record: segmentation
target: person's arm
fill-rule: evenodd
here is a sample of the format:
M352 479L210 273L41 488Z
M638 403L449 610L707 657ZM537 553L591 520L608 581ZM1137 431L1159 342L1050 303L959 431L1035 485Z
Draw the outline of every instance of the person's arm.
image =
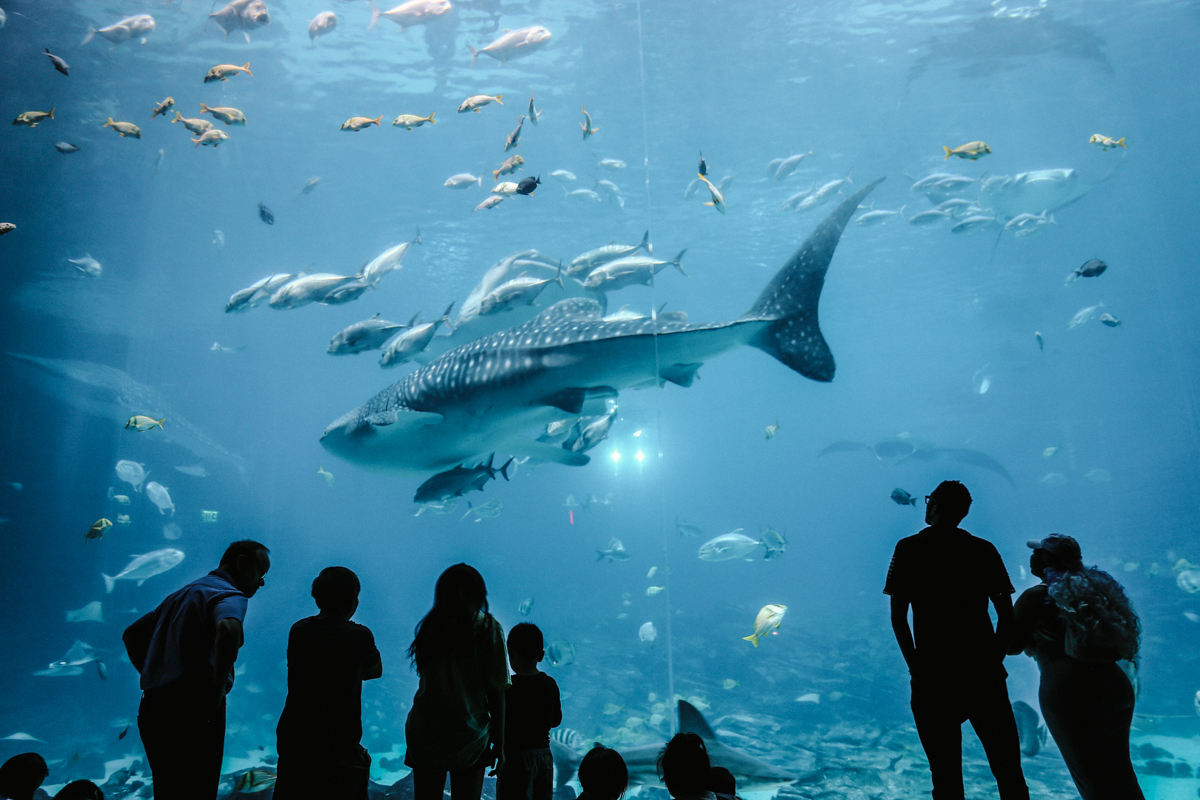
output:
M562 722L561 695L556 683L547 675L549 689L548 693L550 696L549 713L547 722L550 729L558 727Z
M241 621L234 617L225 617L217 622L213 651L215 700L219 701L232 687L233 670L239 650L243 643L243 630Z
M381 656L372 639L371 646L371 652L367 660L367 665L363 668L362 675L362 680L364 681L377 679L382 677L383 671Z
M910 674L914 673L916 661L915 645L908 619L908 612L911 602L905 598L893 595L891 599L891 623L897 641L909 670Z
M1006 644L1006 652L1010 655L1015 655L1022 652L1032 655L1032 648L1033 642L1032 635L1037 607L1039 600L1036 586L1025 591L1018 599L1013 610L1013 617L1012 628Z
M127 627L123 634L123 641L131 663L140 674L143 669L154 630L154 622L155 612L150 612Z
M504 751L505 713L505 686L500 686L487 690L486 696L489 719L489 730L492 753L495 758L495 764L489 775L495 776L502 771L505 761Z
M996 610L997 616L997 621L995 633L995 640L997 644L997 650L1001 661L1008 652L1009 644L1013 637L1014 625L1014 616L1012 598L1008 592L1003 592L990 598Z

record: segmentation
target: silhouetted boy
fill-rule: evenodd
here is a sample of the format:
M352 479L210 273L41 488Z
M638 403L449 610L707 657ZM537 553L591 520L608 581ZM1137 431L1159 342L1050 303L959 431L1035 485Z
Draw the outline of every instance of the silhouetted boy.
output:
M618 752L597 743L583 758L577 770L577 775L582 791L577 800L618 800L625 795L628 783L628 771L626 763Z
M544 641L540 628L530 623L519 623L510 630L507 641L508 658L514 673L505 695L505 764L498 777L496 789L496 800L551 800L553 793L553 762L549 745L549 731L561 724L562 716L559 691L556 682L549 676L539 671L536 665L544 658Z
M969 719L983 746L1003 800L1028 800L1029 794L1021 769L1018 733L1008 697L1003 661L1013 617L1011 582L995 546L956 527L968 512L972 500L966 487L957 481L944 481L926 499L926 529L897 543L883 592L891 596L891 624L911 675L912 707L916 727L931 767L934 800L962 800L964 796L961 756L961 724ZM994 632L988 612L989 599L996 608L998 623ZM912 605L913 627L909 628L908 609Z
M370 756L361 745L361 682L382 677L381 657L369 628L350 621L358 606L360 583L355 573L344 567L325 568L313 582L311 593L321 613L294 623L290 631L287 654L288 670L288 696L277 727L278 775L273 794L279 800L314 799L367 800Z

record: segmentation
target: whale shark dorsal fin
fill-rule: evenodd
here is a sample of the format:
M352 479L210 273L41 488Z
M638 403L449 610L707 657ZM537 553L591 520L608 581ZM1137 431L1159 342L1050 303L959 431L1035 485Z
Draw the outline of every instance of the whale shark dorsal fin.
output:
M678 709L679 717L679 732L684 733L693 733L697 735L707 743L719 741L717 737L699 710L685 700L680 700Z

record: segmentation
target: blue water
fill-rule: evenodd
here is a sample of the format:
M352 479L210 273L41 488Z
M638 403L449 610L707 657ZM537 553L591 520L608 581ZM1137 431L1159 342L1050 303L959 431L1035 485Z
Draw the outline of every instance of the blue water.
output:
M704 699L709 715L762 714L798 732L846 720L908 725L902 666L880 592L894 541L921 528L920 512L888 499L897 486L920 498L945 478L963 479L976 499L964 527L996 543L1019 591L1027 587L1025 540L1057 530L1079 538L1087 560L1113 572L1127 586L1145 625L1139 709L1148 731L1194 737L1199 598L1176 587L1176 561L1200 562L1196 531L1198 425L1195 123L1198 22L1195 3L1057 3L1021 9L971 2L871 3L535 2L457 8L450 18L402 32L361 3L270 2L271 25L223 39L202 2L125 2L8 2L0 42L4 113L56 109L38 128L3 126L0 218L18 227L0 240L3 352L110 365L155 391L234 458L198 457L160 433L122 430L125 414L90 412L78 386L45 393L12 358L0 361L5 427L0 494L3 544L0 735L22 730L46 742L38 750L91 778L97 765L138 751L137 737L115 738L137 710L137 675L121 657L122 628L184 582L209 570L229 540L256 537L272 547L273 569L250 607L226 755L273 747L274 718L284 704L286 629L313 610L307 586L322 566L348 565L364 583L358 620L374 629L386 674L364 690L365 744L375 753L398 752L416 678L402 655L442 568L465 559L486 576L493 611L507 629L525 597L546 636L575 643L577 663L549 668L565 693L565 726L614 742L657 741L670 731L624 724L675 693ZM934 205L910 184L938 170L978 179L1060 167L1095 185L1036 236L888 223L846 229L821 295L820 325L839 365L834 382L818 385L747 347L706 364L693 387L623 392L613 431L585 468L527 464L471 501L502 500L502 515L476 522L458 513L413 517L416 479L374 476L323 451L323 428L407 372L378 369L376 353L331 358L324 350L335 332L374 313L401 322L463 300L493 262L527 247L564 260L612 240L634 244L648 228L659 258L686 248L687 279L673 270L608 297L608 308L684 310L694 322L736 319L834 203L803 213L778 210L787 196L850 174L854 188L886 176L870 198L876 209L923 211ZM230 294L273 272L327 271L345 275L420 230L423 241L376 290L345 306L222 313ZM523 176L541 175L538 192L474 214L487 189L450 191L441 182L459 171L489 177L532 90L545 117L522 132ZM895 437L989 454L1013 476L954 461L891 463L866 452L817 454L833 441L877 442ZM203 103L239 107L250 120L217 149L195 148L184 129L148 112L168 94L187 118ZM704 563L695 554L707 537L770 526L789 539L783 559ZM489 43L499 29L544 25L554 36L546 48L500 67L485 56L472 71L467 47ZM137 554L167 547L186 552L179 568L105 595L103 582ZM172 493L172 520L114 476L118 459L139 461ZM34 677L81 639L108 664L108 676ZM684 195L702 150L714 180L731 174L725 216ZM80 42L86 32L139 12L157 19L146 43ZM550 171L575 172L574 190L606 178L619 185L625 206L568 200ZM741 640L766 602L789 606L782 629L756 649ZM1009 659L1010 693L1036 705L1036 668L1023 657ZM942 146L983 139L994 153L976 162L943 159ZM1101 302L1122 326L1067 325L1078 310ZM766 176L768 161L812 150L795 174L778 182ZM210 65L249 62L254 75L203 85ZM456 105L472 93L503 94L505 104L458 116ZM65 623L64 612L101 599L106 622ZM1065 276L1091 257L1110 264L1104 275L1063 286ZM397 114L437 112L437 123L409 132L387 124ZM330 7L339 27L310 45L307 22ZM132 521L85 545L89 524L122 513ZM612 536L621 539L632 558L616 564L595 561ZM611 506L570 512L567 495L611 497ZM64 260L91 253L104 275L87 279ZM383 115L383 128L341 132L346 117ZM1094 133L1126 138L1129 149L1104 152L1087 140ZM140 141L101 127L109 116L141 126ZM71 63L70 78L50 68L44 46ZM679 536L676 516L703 528L704 539ZM581 140L581 102L601 132ZM210 474L200 479L172 469L199 462ZM654 643L638 641L647 620L659 630ZM125 509L107 499L110 488L133 499ZM257 218L260 201L276 214L272 227ZM174 521L183 536L167 541L162 525ZM0 742L2 758L30 743Z

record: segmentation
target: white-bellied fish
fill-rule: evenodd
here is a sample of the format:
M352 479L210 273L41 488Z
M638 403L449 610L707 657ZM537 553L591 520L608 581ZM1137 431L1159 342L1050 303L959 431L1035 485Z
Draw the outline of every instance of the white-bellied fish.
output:
M501 195L491 195L474 208L473 211L485 210L493 208L504 201L505 197Z
M773 604L767 604L760 609L756 617L752 634L742 638L757 647L759 638L779 629L787 609L785 605Z
M243 66L239 67L231 64L220 64L210 67L203 80L205 84L217 81L224 81L240 72L243 72L253 77L253 73L249 69L250 64L247 61Z
M344 131L360 131L372 125L380 126L382 115L374 119L363 116L357 116L347 119L339 128Z
M618 561L628 560L630 557L625 547L619 538L612 537L609 542L607 548L603 550L597 550L597 561L605 560L611 563Z
M571 261L566 270L566 274L570 277L586 275L596 268L602 265L623 257L634 255L640 250L644 250L648 253L652 253L652 247L649 241L649 230L644 233L643 239L636 245L626 245L618 244L612 241L608 244L581 254Z
M131 560L121 572L114 576L102 574L104 580L107 593L112 593L116 585L116 581L123 580L135 581L138 586L142 585L146 580L171 569L175 567L184 560L185 554L180 550L167 548L136 556Z
M141 139L141 134L140 128L135 124L130 122L115 121L110 116L107 121L102 127L110 127L123 138L130 137Z
M968 159L973 161L985 155L992 153L991 149L984 141L972 141L952 149L943 145L945 153L944 160L948 160L951 156L955 156L961 159Z
M171 122L173 123L182 122L185 128L191 132L198 135L202 135L213 128L213 123L207 120L200 118L194 118L190 119L182 117L178 110L176 110L175 117Z
M131 429L140 432L148 431L155 427L162 429L162 424L165 420L165 417L156 421L151 417L143 415L134 415L129 418L125 425L125 429Z
M368 30L374 27L381 17L385 17L398 24L400 32L415 25L426 24L451 11L452 6L449 0L409 0L387 11L381 11L371 2L372 18Z
M65 76L69 76L69 66L65 60L58 56L51 53L48 48L44 48L44 53L49 59L56 70Z
M197 138L191 139L197 148L200 146L208 146L215 147L219 146L221 142L229 140L229 135L223 131L218 129L210 129L202 134Z
M503 175L512 174L521 169L525 161L523 157L519 155L514 155L505 160L499 168L493 171L494 181L498 181L499 176Z
M466 98L460 105L457 110L459 114L473 111L480 114L482 107L494 102L500 105L504 105L502 101L503 94L498 94L494 96L482 95L476 95Z
M780 160L774 172L774 177L776 181L780 181L792 174L799 166L803 159L813 155L811 150L801 154L796 154Z
M480 315L486 315L508 311L519 305L537 305L535 301L549 283L556 283L563 288L562 271L560 266L559 273L553 278L540 280L523 274L495 288L481 300Z
M410 327L412 323L405 325L382 319L378 313L368 319L355 323L341 331L333 337L326 351L332 355L343 355L354 354L374 349L379 349L395 334Z
M655 275L667 266L674 266L686 277L688 277L680 261L686 252L686 248L677 254L675 258L670 260L656 260L651 257L634 255L620 258L608 262L592 270L583 282L585 288L607 292L638 284L649 285Z
M224 33L226 40L231 32L240 29L247 43L251 41L249 31L262 26L270 24L270 15L264 0L233 0L220 10L209 15L209 19L214 21Z
M135 492L141 492L143 483L147 474L142 464L127 460L120 460L116 465L115 470L118 477L121 481L128 483L132 486Z
M101 277L103 270L102 264L88 254L78 259L67 258L66 261L71 264L82 273L87 276L96 278Z
M703 182L710 192L710 200L703 205L712 207L724 215L726 211L724 196L721 190L713 184L703 175L698 175L699 180Z
M55 149L62 154L71 154L79 152L80 148L73 144L65 141L63 142L59 142L55 144Z
M89 26L88 33L80 44L86 45L98 34L114 45L122 43L136 37L140 37L144 45L147 35L156 28L156 23L152 16L147 14L140 14L125 18L104 28L96 29Z
M473 185L482 186L482 177L478 177L468 173L459 173L448 178L444 183L444 187L454 189L464 189L469 188Z
M1106 151L1118 147L1126 149L1125 138L1115 139L1098 133L1092 135L1089 140L1089 143L1096 144Z
M328 273L315 273L299 276L281 286L270 298L267 305L278 310L289 310L322 300L326 294L341 284L356 280L355 276L344 276Z
M419 227L413 240L391 247L369 262L359 271L358 276L363 280L373 286L387 273L400 269L404 258L411 245L422 244Z
M435 115L436 112L431 112L428 116L424 117L410 114L402 114L397 116L392 122L392 126L403 127L410 131L417 127L422 127L425 123L436 124Z
M35 128L38 124L47 119L54 119L54 113L55 109L53 106L48 112L32 111L23 112L16 117L12 124Z
M699 548L698 555L700 560L715 562L737 559L750 560L749 555L762 546L762 542L742 534L742 527L731 532L718 536L706 542Z
M438 319L430 323L415 324L394 336L382 349L380 366L384 368L393 367L409 361L426 348L436 333L439 326L443 324L450 325L449 314L454 304L453 301Z
M175 104L173 97L168 96L160 103L155 103L153 107L151 120L160 115L164 116Z
M532 26L525 28L504 32L496 39L486 46L478 50L468 46L472 56L471 68L474 69L479 55L485 54L497 60L502 67L507 61L531 54L549 43L552 35L549 30L541 26Z
M200 103L200 113L209 113L215 118L227 125L246 125L247 121L245 115L238 109L231 107L210 107L203 103Z
M527 112L527 117L536 128L539 124L539 117L542 112L535 108L534 98L534 94L531 92L530 100L529 100Z
M310 41L315 47L315 39L328 34L335 30L338 23L338 19L335 13L331 11L326 11L318 14L310 23L308 27L308 34L310 37Z
M155 481L151 481L146 484L145 493L147 497L159 510L161 514L166 514L168 509L173 517L175 510L175 506L170 496L168 489Z

